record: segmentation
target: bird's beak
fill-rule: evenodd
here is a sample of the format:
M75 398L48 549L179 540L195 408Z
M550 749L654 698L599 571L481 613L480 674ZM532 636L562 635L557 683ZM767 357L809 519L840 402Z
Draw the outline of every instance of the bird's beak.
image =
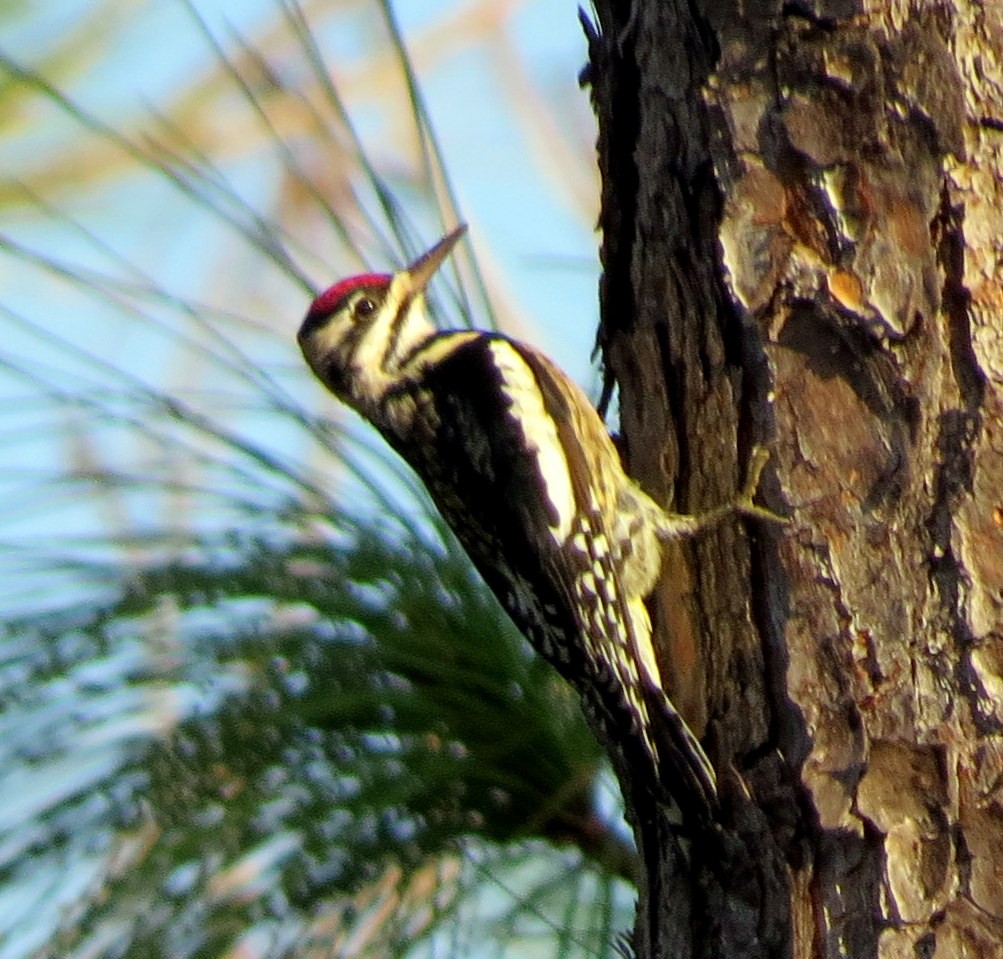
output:
M412 294L423 291L433 276L467 229L466 224L461 224L418 258L404 271L408 278Z

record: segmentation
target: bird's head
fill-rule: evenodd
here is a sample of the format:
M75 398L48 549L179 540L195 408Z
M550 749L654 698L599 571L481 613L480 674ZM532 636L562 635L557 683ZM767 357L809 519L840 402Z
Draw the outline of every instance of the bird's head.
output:
M305 359L318 378L339 398L365 413L397 382L402 364L413 351L436 331L425 310L424 289L467 228L461 224L406 268L394 274L363 274L345 279L328 288L314 300L299 330L298 340Z

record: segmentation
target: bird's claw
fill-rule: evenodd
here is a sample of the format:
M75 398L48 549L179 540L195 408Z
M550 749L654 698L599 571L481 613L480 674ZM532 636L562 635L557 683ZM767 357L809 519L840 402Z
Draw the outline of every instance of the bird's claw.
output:
M746 517L759 519L770 522L784 524L788 522L787 518L761 506L756 505L753 500L758 490L762 473L770 457L770 450L765 446L757 444L753 447L750 457L746 481L740 493L735 502L735 508L737 512Z

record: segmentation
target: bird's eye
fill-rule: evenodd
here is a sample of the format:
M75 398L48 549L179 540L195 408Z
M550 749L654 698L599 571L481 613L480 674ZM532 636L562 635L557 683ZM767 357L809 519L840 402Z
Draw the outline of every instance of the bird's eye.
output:
M358 300L354 307L354 314L357 319L362 319L371 315L376 309L375 303L369 297L363 297Z

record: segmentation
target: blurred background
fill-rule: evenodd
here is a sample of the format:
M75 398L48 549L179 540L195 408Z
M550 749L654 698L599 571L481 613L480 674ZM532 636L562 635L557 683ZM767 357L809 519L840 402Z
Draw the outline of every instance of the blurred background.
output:
M597 314L595 133L586 93L576 83L587 52L574 5L562 0L238 0L49 0L0 8L0 450L0 957L288 957L418 955L610 955L632 912L633 855L608 776L571 696L509 626L410 475L373 434L316 386L299 357L294 334L314 292L347 274L398 267L462 219L471 233L432 291L440 324L495 327L546 349L596 398L599 384L591 357Z

